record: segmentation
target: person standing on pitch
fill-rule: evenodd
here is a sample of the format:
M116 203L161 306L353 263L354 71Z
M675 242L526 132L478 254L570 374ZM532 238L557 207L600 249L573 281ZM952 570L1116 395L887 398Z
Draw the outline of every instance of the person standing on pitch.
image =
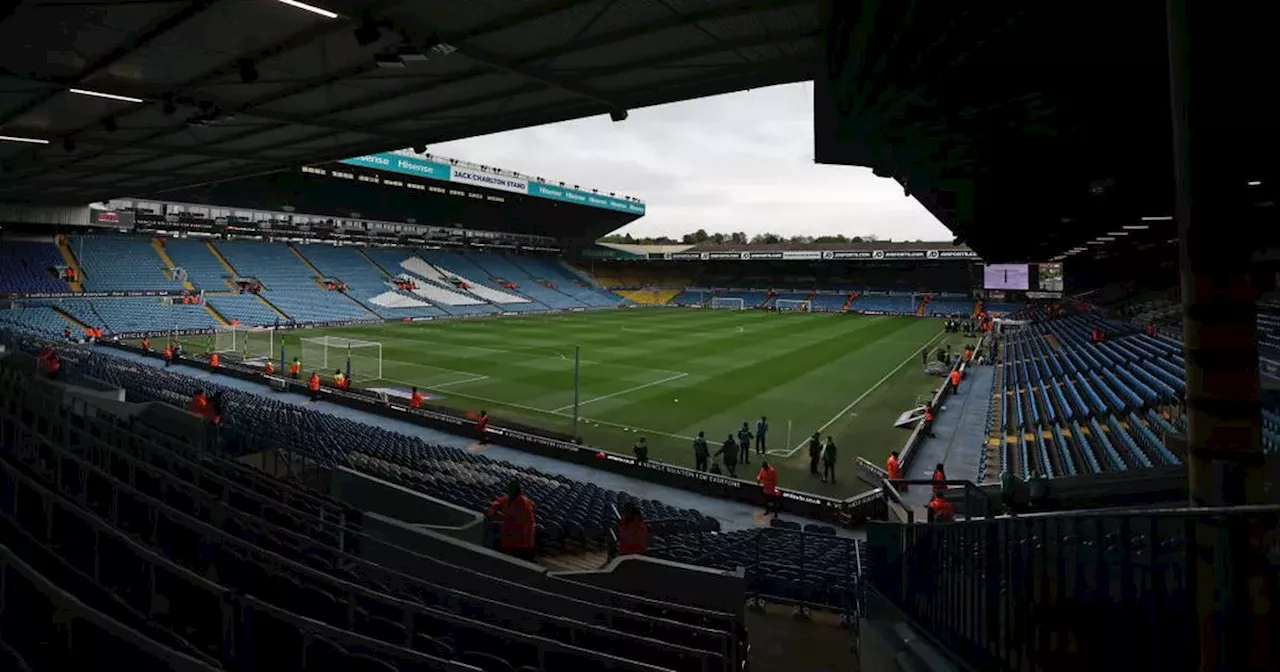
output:
M699 431L697 438L694 439L693 446L695 461L695 468L697 471L704 472L708 470L708 462L710 454L708 445L703 432Z
M739 448L735 443L734 438L732 434L728 434L722 448L715 453L715 457L723 456L724 466L730 477L736 478L736 467L738 463L738 454Z
M748 423L744 422L741 428L738 432L738 440L740 448L740 457L739 462L746 464L751 464L749 459L752 435L749 429Z
M815 431L809 440L808 445L810 473L814 476L820 476L819 464L822 447L819 433Z
M767 450L766 445L766 437L768 429L767 417L762 416L757 423L755 441L756 453L761 456L765 455Z

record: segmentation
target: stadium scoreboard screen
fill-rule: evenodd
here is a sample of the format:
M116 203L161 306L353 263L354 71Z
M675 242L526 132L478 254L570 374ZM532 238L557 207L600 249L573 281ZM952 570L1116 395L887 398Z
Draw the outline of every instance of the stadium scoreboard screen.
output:
M1053 296L1060 296L1064 290L1063 267L1062 263L1040 263L1038 264L985 264L983 268L983 288L989 290L1030 292L1039 295L1038 299Z

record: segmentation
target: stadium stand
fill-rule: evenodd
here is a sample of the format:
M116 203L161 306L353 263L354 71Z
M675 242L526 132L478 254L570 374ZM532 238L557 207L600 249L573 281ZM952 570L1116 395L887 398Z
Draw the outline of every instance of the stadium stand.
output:
M270 326L284 322L287 318L283 317L257 296L251 293L242 294L205 294L205 302L228 321L236 320L241 324L247 326Z
M7 310L0 310L0 326L9 326L37 333L46 337L62 338L64 328L72 328L78 337L81 329L51 307L39 305L29 306L24 306L20 308Z
M362 251L356 248L325 245L309 245L298 249L327 277L337 279L349 286L346 294L383 318L392 319L419 317L435 317L447 315L444 311L394 288L392 279L371 263Z
M137 236L77 236L69 239L69 243L74 250L83 272L84 290L93 292L102 291L165 290L174 291L183 289L181 283L173 279L165 265L152 247L150 238Z
M64 293L72 291L69 285L57 275L56 268L64 264L63 258L55 245L48 242L7 240L0 247L0 293Z
M564 294L552 286L548 286L547 281L535 278L506 256L492 253L468 254L467 257L491 277L515 284L517 292L552 309L582 308L585 304Z
M455 252L433 251L422 251L419 257L441 271L445 282L457 287L465 287L464 291L499 306L504 310L516 312L531 308L529 299L509 291L500 290L496 282L489 273L474 263L471 258Z
M1177 433L1176 427L1185 421L1178 410L1185 374L1179 341L1140 333L1134 325L1085 314L1034 322L1025 329L1004 336L999 375L1002 382L992 402L999 405L999 426L993 438L1002 451L998 458L989 461L1025 479L1033 466L1048 477L1127 470L1182 463L1180 458L1168 448L1164 437ZM1103 329L1109 338L1100 344L1089 342L1093 328Z
M171 238L164 241L163 246L172 261L187 271L188 279L197 289L214 292L231 290L229 272L209 250L209 243L201 239Z
M771 600L781 599L798 606L829 608L849 614L856 614L865 552L863 541L835 536L835 528L810 523L802 531L798 523L778 520L769 528L725 532L679 531L680 525L665 521L651 524L651 528L662 528L662 533L654 536L645 554L674 561L728 570L745 568L749 594L769 595Z
M262 296L297 323L340 321L354 321L375 319L375 314L340 292L328 291L321 287L314 273L300 256L287 246L253 241L219 241L215 246L241 277L255 278L263 284Z
M848 306L848 312L857 312L862 311L897 314L915 314L915 303L911 295L890 295L883 293L873 293L869 291L859 292L859 296Z
M745 635L738 615L597 588L516 567L494 573L496 557L452 543L453 553L471 553L471 563L457 564L421 551L442 546L403 547L370 531L362 514L299 483L276 480L200 441L184 438L180 423L152 421L155 404L80 407L91 413L68 414L61 398L42 385L32 394L33 379L13 357L0 361L0 436L57 424L66 439L57 443L38 434L21 446L6 442L0 454L0 479L8 496L0 504L0 521L14 545L0 550L5 575L5 635L39 633L43 620L22 624L14 619L16 607L48 603L13 579L11 559L60 577L78 576L75 596L84 606L110 610L123 626L141 633L142 649L115 662L146 660L149 654L198 662L157 669L396 670L737 670L745 657ZM400 464L434 468L431 487L486 506L493 491L488 484L518 474L540 490L539 512L553 526L558 512L572 519L633 498L453 450L448 450L232 390L203 386L226 397L218 442L243 450L275 444L292 433L307 437L281 450L315 449L314 455L378 468L404 482L417 481ZM76 348L60 348L72 380L87 376L125 386L129 398L185 404L197 381ZM60 637L18 640L15 654L40 670L71 655ZM650 502L636 502L655 516L677 517L703 529L715 521ZM111 646L105 641L77 643L77 655Z

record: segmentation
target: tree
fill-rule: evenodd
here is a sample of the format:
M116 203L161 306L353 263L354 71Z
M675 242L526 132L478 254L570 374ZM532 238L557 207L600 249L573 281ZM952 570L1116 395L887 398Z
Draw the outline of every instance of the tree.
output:
M817 243L825 243L829 244L834 243L848 243L852 241L846 236L842 234L835 235L826 235L815 238L812 242Z
M705 242L709 239L709 236L705 229L699 229L692 234L696 243L700 243Z
M747 235L743 232L735 232L730 235L729 239L731 243L740 245L744 245L748 244L748 239Z
M726 234L720 233L715 233L710 236L709 240L717 244L721 244L725 243L728 238Z

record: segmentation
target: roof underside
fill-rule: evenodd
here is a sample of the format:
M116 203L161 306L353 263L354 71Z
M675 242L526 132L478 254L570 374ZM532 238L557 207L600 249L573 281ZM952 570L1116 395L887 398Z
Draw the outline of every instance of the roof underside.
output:
M0 134L50 139L48 146L0 143L0 200L83 203L115 196L141 195L390 149L425 145L516 128L810 78L819 48L817 8L812 0L466 0L315 0L342 16L329 19L269 0L122 1L39 0L0 10L0 44L10 45L0 66ZM396 68L378 67L379 55L420 52L427 57ZM87 97L67 92L76 87L145 99L141 104ZM241 69L252 62L258 79L245 84ZM372 43L359 43L360 26L373 27Z
M892 177L987 260L1044 261L1083 245L1091 253L1115 248L1127 240L1143 245L1176 237L1172 121L1169 35L1165 0L1082 0L1069 4L1008 0L978 3L919 0L823 0L821 21L830 27L829 70L818 74L815 89L816 157L819 162L868 166L884 177ZM1194 120L1200 134L1212 133L1227 150L1200 171L1231 171L1244 197L1261 204L1275 201L1276 102L1268 83L1276 62L1271 48L1277 3L1251 3L1245 12L1204 6L1191 25L1199 27L1196 92L1200 113ZM1118 241L1096 240L1127 225L1139 225L1145 217L1169 217L1151 223L1148 233L1118 236ZM1209 27L1223 21L1221 36ZM1246 182L1260 182L1245 194Z

